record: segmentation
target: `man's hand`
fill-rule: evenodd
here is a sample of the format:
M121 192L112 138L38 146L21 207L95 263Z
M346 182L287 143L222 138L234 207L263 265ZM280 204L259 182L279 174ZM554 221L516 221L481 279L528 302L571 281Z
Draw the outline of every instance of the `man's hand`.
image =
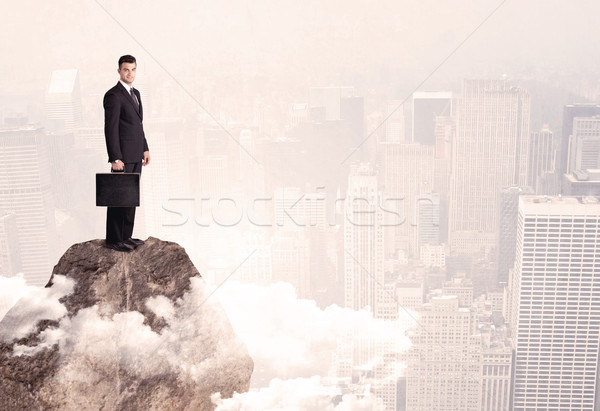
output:
M144 151L143 156L143 160L142 164L143 166L147 166L150 162L150 158L149 151Z
M124 164L122 161L118 160L111 163L112 165L112 170L117 171L123 171L124 169Z

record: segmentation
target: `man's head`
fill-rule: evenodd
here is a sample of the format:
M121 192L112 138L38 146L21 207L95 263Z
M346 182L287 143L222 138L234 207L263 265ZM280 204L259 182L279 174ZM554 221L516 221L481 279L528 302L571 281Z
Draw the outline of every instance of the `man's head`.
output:
M120 76L120 80L127 84L131 86L135 78L136 72L136 68L137 66L135 57L129 55L125 55L119 58L119 65L118 72Z

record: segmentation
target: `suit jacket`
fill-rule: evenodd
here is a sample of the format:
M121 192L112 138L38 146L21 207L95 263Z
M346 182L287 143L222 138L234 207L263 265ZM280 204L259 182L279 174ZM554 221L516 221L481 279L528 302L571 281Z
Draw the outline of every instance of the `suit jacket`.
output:
M137 110L136 105L132 97L123 85L119 81L116 86L107 91L104 97L103 104L105 112L105 122L104 129L108 155L108 161L112 162L119 159L126 163L134 163L143 160L143 151L149 151L143 128L143 109L140 95L138 90L133 90L137 97L139 104L139 111Z

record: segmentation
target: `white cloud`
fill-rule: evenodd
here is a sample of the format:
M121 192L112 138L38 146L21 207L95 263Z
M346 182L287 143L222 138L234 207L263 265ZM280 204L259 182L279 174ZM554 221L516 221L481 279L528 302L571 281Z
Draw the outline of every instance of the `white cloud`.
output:
M96 381L98 376L92 374L111 359L135 374L142 376L165 372L176 372L194 379L203 378L214 363L205 360L204 340L222 325L215 319L220 318L218 301L226 312L236 333L246 345L255 365L252 386L257 387L246 394L237 394L230 401L214 397L219 410L241 409L248 410L290 409L299 410L374 410L375 399L370 395L345 395L335 385L334 361L338 346L354 339L377 338L396 342L386 349L399 352L409 348L409 341L405 334L406 326L397 321L376 320L368 310L356 311L336 306L320 309L314 301L298 299L291 284L283 283L262 286L231 281L226 283L207 299L210 290L201 279L192 279L190 291L175 305L164 296L150 298L145 305L168 324L158 334L145 324L141 312L127 312L108 315L101 305L80 310L75 316L68 318L65 307L57 301L72 290L73 282L57 275L54 287L47 289L26 286L22 280L0 278L0 283L13 287L14 294L3 287L3 295L23 296L15 306L22 316L14 319L26 320L13 324L13 330L21 337L31 331L38 320L48 318L60 321L58 327L50 327L41 333L38 346L15 346L15 355L30 355L47 346L58 344L62 357L76 358L63 368L57 378L65 383L75 380ZM226 360L241 349L234 343L229 346L219 346L217 356ZM14 302L3 299L4 304L0 309L5 310ZM392 379L400 374L394 369Z
M323 383L320 377L316 376L309 378L299 378L287 380L273 379L267 387L241 394L237 393L230 399L222 399L219 394L213 395L212 400L217 407L215 411L267 411L271 410L308 411L373 411L381 409L373 395L367 393L359 397L355 395L341 395L340 391Z
M251 355L255 362L255 377L261 377L267 382L274 378L286 379L300 377L327 376L331 370L333 356L340 341L351 339L364 339L373 338L396 342L389 350L404 351L411 345L405 334L406 325L402 325L399 321L386 321L374 318L368 310L357 311L336 306L330 306L323 310L318 307L314 301L298 299L292 286L286 282L262 286L231 281L226 283L215 293L228 315L237 334L246 344ZM260 385L255 381L254 386Z
M54 287L46 288L27 286L21 277L14 277L10 278L0 277L0 289L2 294L0 300L0 317L3 323L3 330L0 334L0 340L7 342L25 337L35 330L36 325L41 319L58 320L67 313L66 308L59 302L60 298L72 292L75 281L62 276L56 276L54 282ZM12 312L8 312L12 307L16 309Z

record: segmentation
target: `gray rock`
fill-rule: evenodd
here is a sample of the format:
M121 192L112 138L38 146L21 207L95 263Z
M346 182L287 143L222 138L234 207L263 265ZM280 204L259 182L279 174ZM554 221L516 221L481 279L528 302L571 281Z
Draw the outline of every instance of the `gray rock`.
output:
M0 410L213 410L211 395L218 392L225 398L248 390L254 364L245 346L235 334L226 315L208 289L182 247L176 244L151 237L132 253L121 253L105 248L102 239L73 245L62 257L54 269L47 287L69 284L66 279L74 280L71 293L55 296L66 308L66 314L44 316L24 303L17 303L0 322ZM23 336L23 326L29 321L34 326Z

